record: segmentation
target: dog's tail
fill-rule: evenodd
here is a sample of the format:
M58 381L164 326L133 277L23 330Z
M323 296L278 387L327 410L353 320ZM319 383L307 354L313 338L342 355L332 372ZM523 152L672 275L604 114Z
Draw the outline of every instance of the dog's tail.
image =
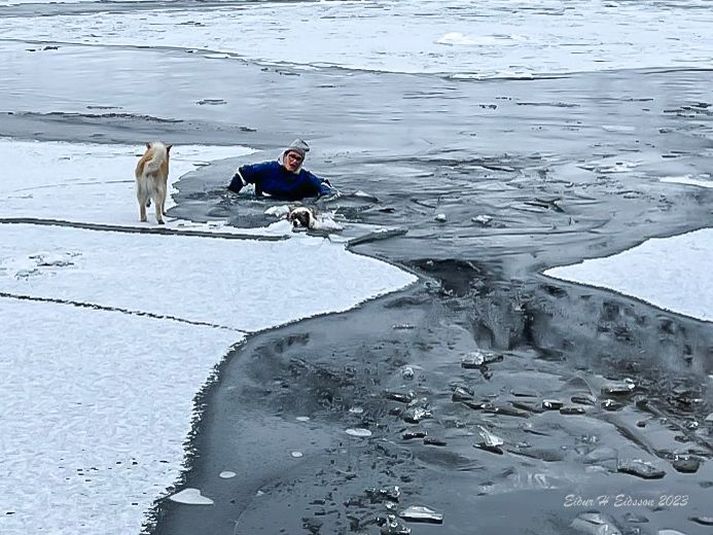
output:
M153 174L159 171L162 163L166 161L168 156L168 149L162 142L153 142L150 146L151 153L150 158L145 162L144 171L147 174Z

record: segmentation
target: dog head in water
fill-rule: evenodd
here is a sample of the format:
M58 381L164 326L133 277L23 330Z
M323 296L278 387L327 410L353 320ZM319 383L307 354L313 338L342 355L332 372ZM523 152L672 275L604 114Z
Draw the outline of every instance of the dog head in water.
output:
M290 221L295 228L302 227L302 228L311 229L315 228L316 220L314 212L310 208L304 207L297 207L291 209L287 217L288 221Z

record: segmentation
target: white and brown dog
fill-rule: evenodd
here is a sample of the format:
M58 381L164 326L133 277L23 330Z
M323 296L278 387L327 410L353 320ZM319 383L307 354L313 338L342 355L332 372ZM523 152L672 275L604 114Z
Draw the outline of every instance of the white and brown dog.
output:
M291 209L287 216L288 221L290 221L294 228L301 227L307 229L315 229L317 225L317 220L314 212L312 209L305 207L296 207Z
M135 172L137 192L137 197L140 209L140 220L143 222L147 221L146 207L153 201L155 207L156 219L159 224L164 224L165 206L169 168L169 160L171 145L165 145L160 142L146 143L146 150L136 166Z

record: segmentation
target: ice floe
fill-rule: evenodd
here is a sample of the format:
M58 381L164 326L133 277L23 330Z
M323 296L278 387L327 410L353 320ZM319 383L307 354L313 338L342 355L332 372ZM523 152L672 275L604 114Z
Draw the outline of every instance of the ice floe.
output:
M545 271L545 275L559 279L608 289L645 301L663 309L707 321L713 321L713 281L709 275L710 267L713 263L713 229L702 229L693 232L666 238L652 238L633 248L608 257L589 259L577 264L553 268Z

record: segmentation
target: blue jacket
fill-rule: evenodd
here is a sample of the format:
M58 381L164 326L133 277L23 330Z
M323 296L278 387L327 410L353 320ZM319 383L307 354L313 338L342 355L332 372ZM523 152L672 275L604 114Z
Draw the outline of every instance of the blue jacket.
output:
M277 161L269 161L240 167L227 188L237 194L246 185L250 183L255 185L255 192L257 196L267 195L278 200L293 201L300 200L306 197L312 197L331 194L332 190L326 182L310 172L302 169L297 173L293 173L287 170Z

